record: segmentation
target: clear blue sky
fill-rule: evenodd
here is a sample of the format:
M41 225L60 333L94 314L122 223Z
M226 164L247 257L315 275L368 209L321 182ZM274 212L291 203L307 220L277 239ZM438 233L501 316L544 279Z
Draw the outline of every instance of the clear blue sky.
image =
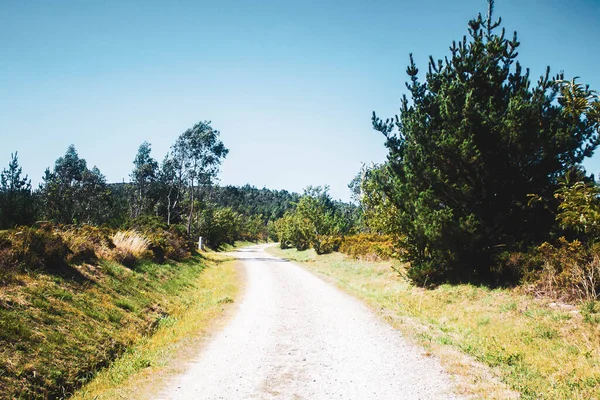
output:
M307 185L330 185L334 198L349 199L347 185L363 163L382 162L386 154L381 135L372 130L370 116L374 109L383 117L396 113L404 84L409 51L424 72L429 54L439 59L447 54L451 41L465 35L468 20L487 9L486 0L334 1L260 1L38 0L0 0L0 166L7 166L11 152L18 150L23 169L37 185L46 167L51 166L72 142L90 166L97 165L110 182L127 180L137 148L145 139L153 145L153 154L160 162L178 135L199 120L211 120L231 152L222 167L221 184L246 184L300 192ZM501 16L508 31L518 30L521 46L519 59L537 78L549 64L554 72L564 70L567 78L575 75L600 90L600 0L496 0L496 16ZM600 173L600 153L586 164L591 172Z

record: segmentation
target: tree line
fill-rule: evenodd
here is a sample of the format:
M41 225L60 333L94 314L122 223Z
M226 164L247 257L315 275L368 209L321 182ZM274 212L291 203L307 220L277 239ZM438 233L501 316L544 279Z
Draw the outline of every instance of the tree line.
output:
M290 192L255 188L248 185L239 188L230 186L220 187L216 185L221 164L229 152L220 138L220 133L207 121L198 123L180 135L160 163L152 155L151 143L141 143L134 159L129 183L109 183L97 167L90 168L84 158L80 157L74 145L69 146L64 155L58 158L52 168L47 168L39 188L32 188L31 181L23 172L15 151L8 165L0 174L0 230L42 221L65 225L80 225L84 224L117 228L125 227L176 226L185 232L189 238L206 237L211 246L216 247L238 240L250 240L267 239L267 222L282 217L285 212L293 207L299 196Z

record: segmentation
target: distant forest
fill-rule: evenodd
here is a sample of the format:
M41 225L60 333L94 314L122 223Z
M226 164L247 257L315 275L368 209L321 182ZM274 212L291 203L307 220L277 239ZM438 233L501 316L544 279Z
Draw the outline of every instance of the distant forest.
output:
M301 195L283 190L260 189L247 185L240 187L217 185L219 166L229 151L220 140L219 131L213 129L209 122L200 122L181 134L161 163L152 158L150 144L144 141L132 159L132 169L129 183L109 183L97 167L89 168L86 160L79 155L74 145L69 146L64 155L58 158L53 167L46 170L39 188L33 188L28 175L24 174L16 152L11 157L9 164L0 174L0 229L8 229L20 226L30 226L42 221L60 225L90 225L122 228L175 227L186 233L189 238L206 237L210 245L215 247L238 240L267 240L267 223L278 219L294 207Z

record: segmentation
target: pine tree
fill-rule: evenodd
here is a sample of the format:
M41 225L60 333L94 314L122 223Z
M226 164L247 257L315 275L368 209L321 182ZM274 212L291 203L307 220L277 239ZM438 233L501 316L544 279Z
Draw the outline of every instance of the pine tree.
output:
M58 158L52 171L48 168L45 172L40 190L44 216L49 220L59 223L67 224L80 223L101 224L110 220L110 193L105 178L96 167L89 170L85 159L80 158L74 146L70 144L64 156Z
M403 96L399 115L384 122L373 113L374 128L384 134L389 151L387 167L391 178L382 186L398 216L398 228L406 237L407 257L411 264L409 275L417 282L423 284L451 280L489 280L495 256L502 251L521 249L544 238L555 226L554 216L543 206L528 207L527 195L533 193L551 199L559 179L593 153L598 144L598 120L590 110L598 110L597 104L589 107L568 107L563 96L556 98L565 88L562 74L550 79L549 67L534 87L530 82L528 69L524 71L517 59L519 44L516 31L511 39L507 39L500 19L493 21L493 1L489 0L488 18L479 16L469 22L468 36L450 47L450 57L435 61L431 56L424 82L420 82L412 54L407 72L411 82L406 84L411 98ZM589 99L590 91L585 87L576 96Z
M26 175L22 178L22 169L18 162L18 153L16 152L10 156L12 157L7 169L4 169L0 174L0 229L10 228L19 225L27 225L33 223L35 216L34 200L31 189L31 182Z

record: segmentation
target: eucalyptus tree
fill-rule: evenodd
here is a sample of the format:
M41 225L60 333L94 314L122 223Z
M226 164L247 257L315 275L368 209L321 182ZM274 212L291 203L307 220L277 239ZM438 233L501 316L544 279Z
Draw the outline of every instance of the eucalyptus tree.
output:
M175 182L182 182L188 195L187 200L188 205L187 216L187 233L191 234L195 208L198 197L198 189L214 183L220 170L220 165L229 152L220 139L220 132L212 128L209 121L204 121L196 124L191 128L182 133L178 138L171 150L175 171Z
M175 220L178 220L180 204L183 188L183 169L181 163L177 161L171 152L165 156L160 168L158 176L158 181L160 196L158 205L159 209L159 213L165 217L168 226Z
M133 218L151 212L155 206L155 202L151 195L152 190L158 178L158 164L156 160L151 157L151 145L145 140L139 148L133 163L135 167L130 175L134 190L134 194L131 209Z

